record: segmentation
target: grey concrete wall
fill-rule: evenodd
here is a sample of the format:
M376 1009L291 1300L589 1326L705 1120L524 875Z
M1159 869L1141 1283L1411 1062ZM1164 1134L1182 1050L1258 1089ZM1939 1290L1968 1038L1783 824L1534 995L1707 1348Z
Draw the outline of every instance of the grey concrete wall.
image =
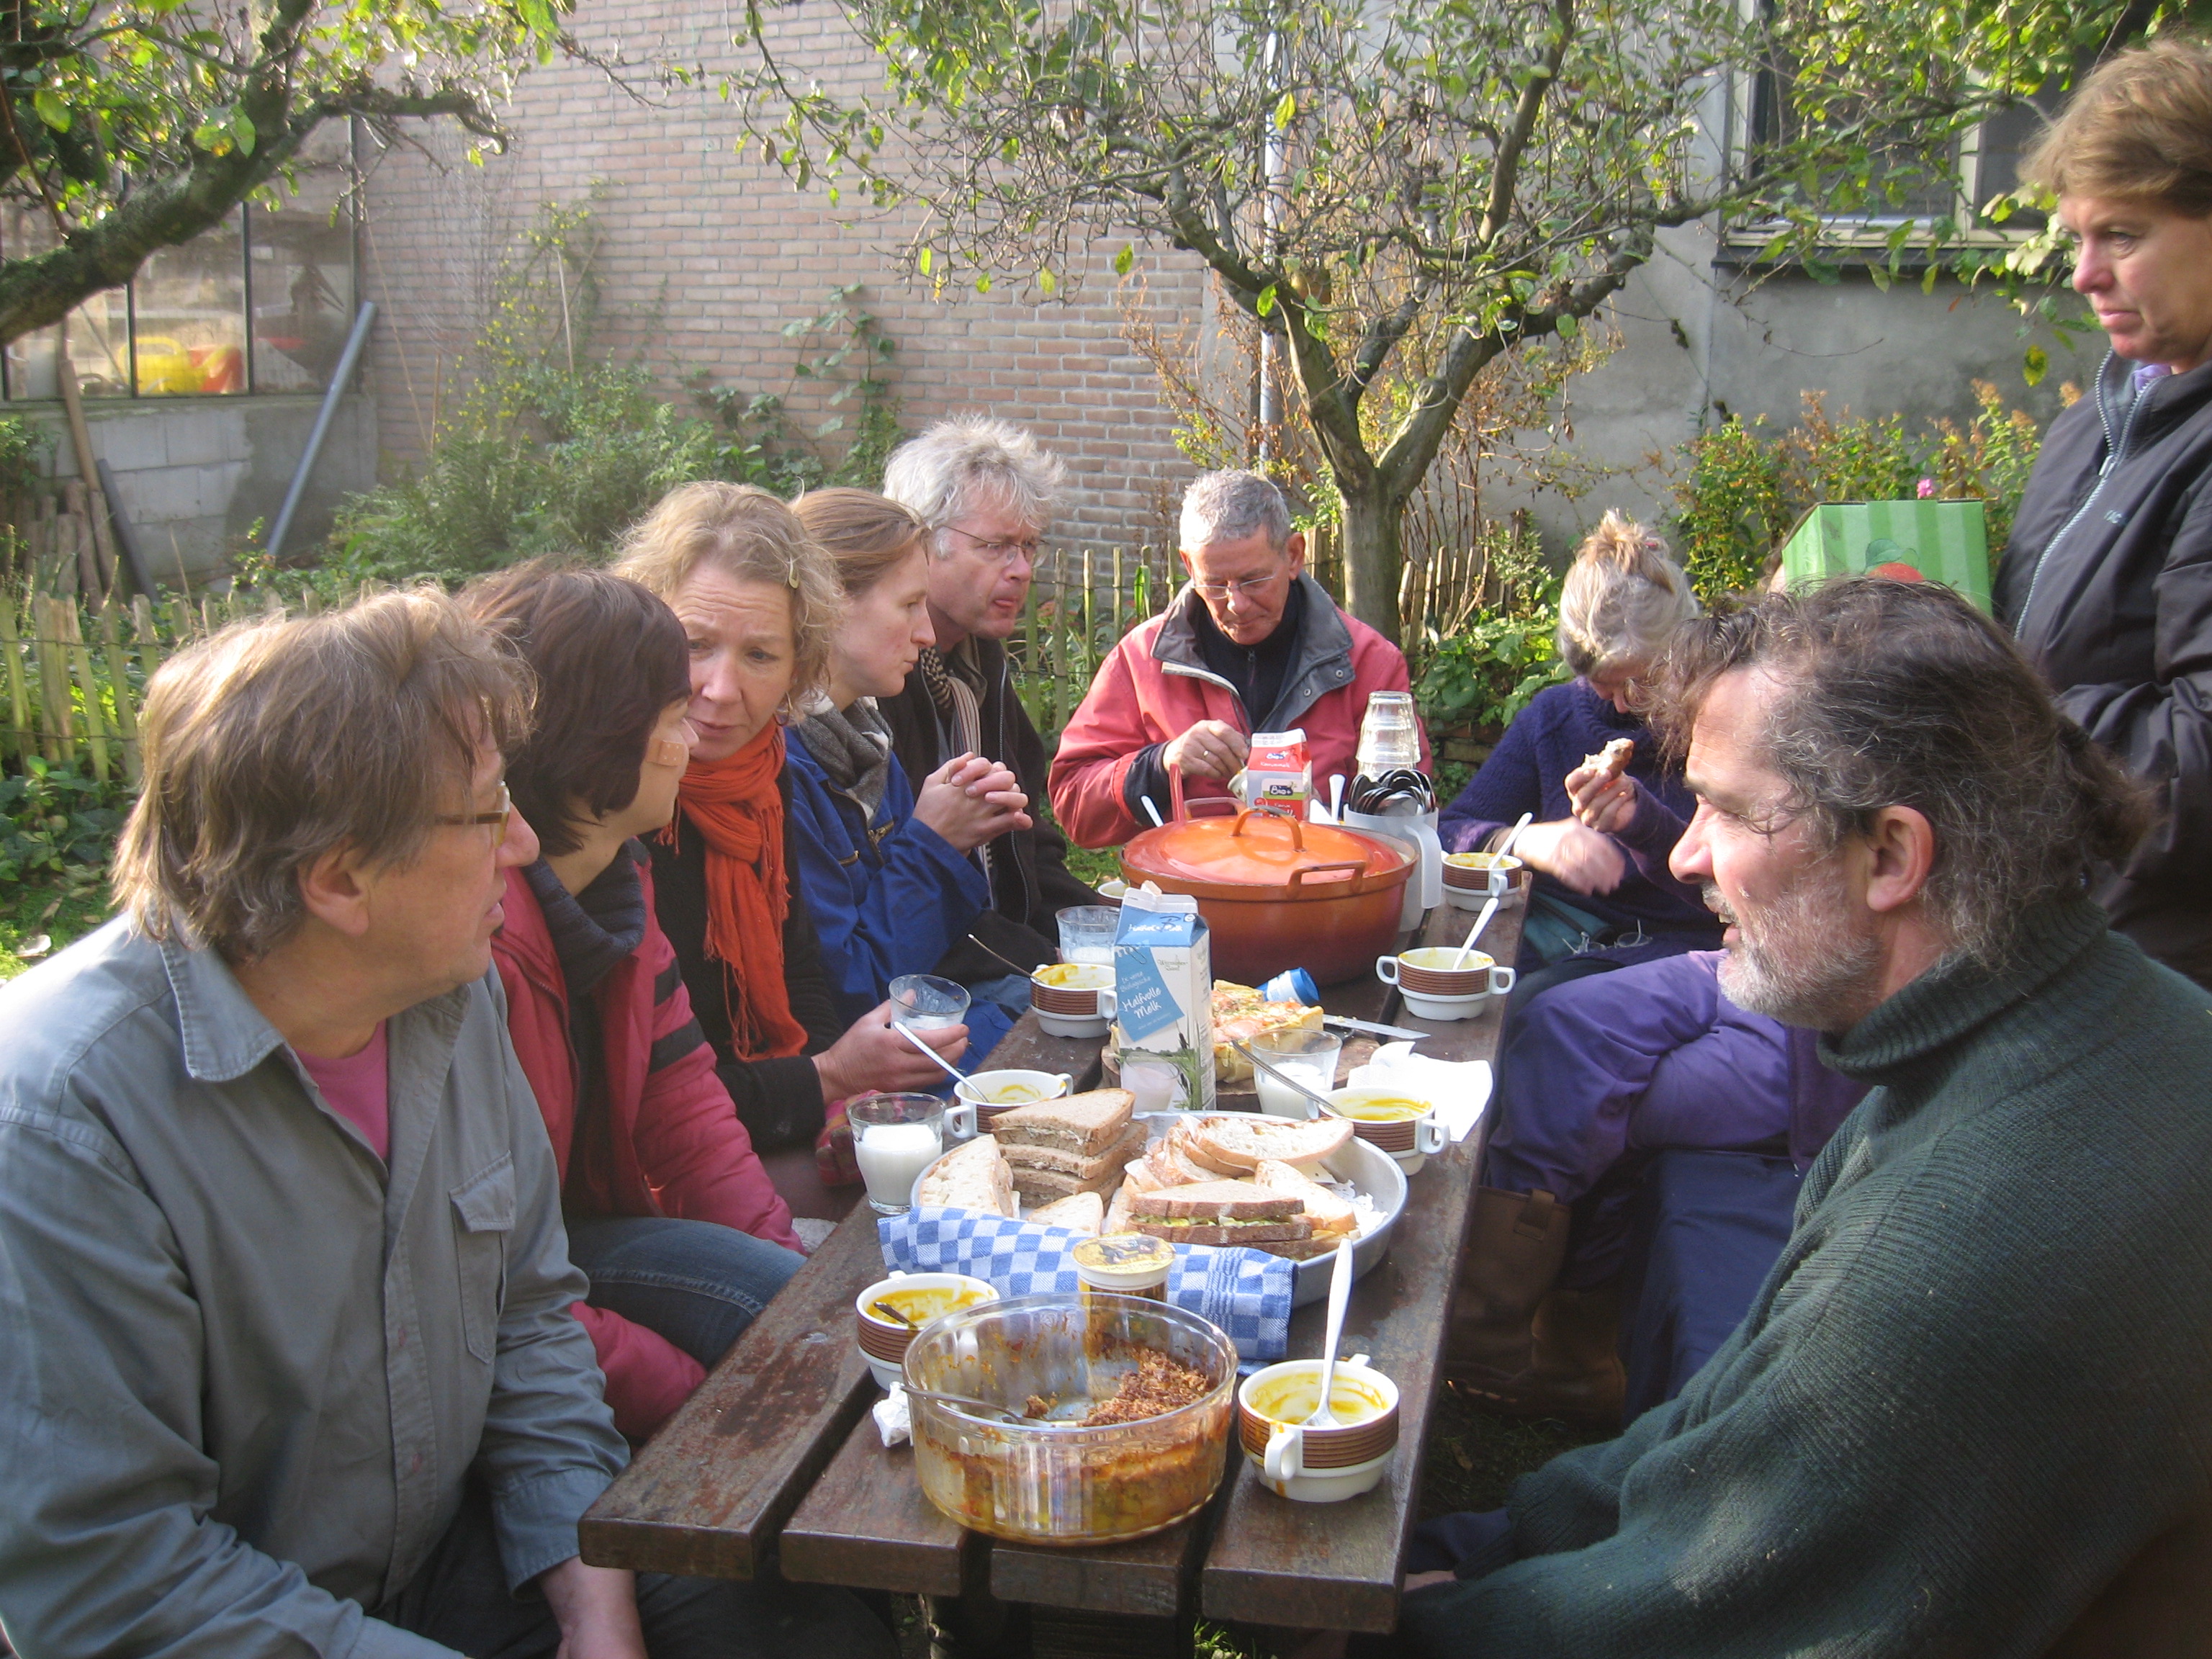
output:
M175 584L179 564L194 586L224 574L259 520L257 549L272 527L322 402L319 393L180 400L87 400L85 410L94 449L114 472L118 497L158 580ZM303 553L328 533L338 499L375 483L377 416L374 398L356 392L342 399L287 538L289 552ZM10 404L8 412L24 415L49 431L52 471L73 477L78 471L59 404Z
M1620 347L1600 368L1570 382L1564 410L1573 435L1565 443L1539 432L1520 434L1518 454L1500 457L1485 477L1483 511L1491 515L1528 506L1552 550L1566 550L1612 506L1656 523L1674 510L1674 486L1686 470L1680 446L1732 413L1784 430L1798 421L1806 392L1823 392L1831 417L1903 415L1911 433L1940 416L1963 423L1974 414L1973 380L1995 383L2008 403L2046 421L2059 410L2063 382L2086 386L2104 352L2103 335L2061 336L2042 326L2023 335L2019 313L1993 294L1942 279L1925 295L1916 276L1881 292L1864 271L1848 271L1832 287L1795 271L1759 274L1716 264L1712 233L1699 228L1674 234L1609 311ZM1595 474L1576 495L1538 481L1555 444ZM2024 352L2039 343L2050 357L2048 375L2033 389L2024 380Z

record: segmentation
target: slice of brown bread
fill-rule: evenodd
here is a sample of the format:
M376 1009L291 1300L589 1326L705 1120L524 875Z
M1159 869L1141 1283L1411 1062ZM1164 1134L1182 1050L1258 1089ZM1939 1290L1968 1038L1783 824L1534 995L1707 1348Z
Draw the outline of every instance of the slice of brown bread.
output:
M1122 1137L1094 1156L1083 1156L1055 1146L1000 1143L1000 1153L1017 1173L1025 1169L1050 1170L1072 1175L1086 1180L1109 1169L1118 1177L1124 1165L1144 1152L1145 1131L1141 1124L1132 1123Z
M1125 1090L1112 1089L1011 1108L995 1114L989 1130L1003 1146L1023 1145L1051 1148L1087 1157L1095 1155L1122 1137L1129 1127L1135 1096Z

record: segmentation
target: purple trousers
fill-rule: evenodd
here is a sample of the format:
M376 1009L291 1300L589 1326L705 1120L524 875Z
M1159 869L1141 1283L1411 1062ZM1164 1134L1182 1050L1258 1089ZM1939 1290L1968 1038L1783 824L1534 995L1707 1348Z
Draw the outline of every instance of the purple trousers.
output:
M1576 1210L1561 1285L1580 1290L1608 1281L1620 1270L1634 1179L1648 1154L1669 1148L1756 1151L1793 1158L1802 1170L1865 1091L1818 1064L1813 1036L1739 1008L1721 994L1716 976L1723 951L1700 951L1646 961L1562 984L1533 999L1509 1025L1501 1050L1496 1102L1486 1152L1484 1184L1513 1192L1548 1191Z

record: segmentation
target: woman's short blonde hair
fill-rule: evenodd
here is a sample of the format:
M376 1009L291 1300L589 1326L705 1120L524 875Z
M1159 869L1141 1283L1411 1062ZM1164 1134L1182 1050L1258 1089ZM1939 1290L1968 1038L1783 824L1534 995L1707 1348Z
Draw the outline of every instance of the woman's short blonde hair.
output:
M1563 659L1577 675L1589 676L1607 669L1648 665L1663 654L1680 624L1699 614L1700 608L1683 571L1668 556L1663 542L1613 509L1607 511L1598 527L1581 545L1562 586L1558 636Z
M533 680L521 658L439 589L426 587L371 598L339 612L238 623L173 656L154 675L140 718L143 786L118 844L113 881L117 898L146 934L214 948L232 963L256 961L283 943L306 917L299 876L327 854L349 846L375 864L404 865L418 855L439 814L462 807L483 746L512 755L526 738Z
M927 551L929 529L914 511L882 495L859 489L838 487L805 492L793 504L793 511L810 535L834 562L844 593L849 597L862 594L916 553Z
M788 592L795 672L780 713L788 720L826 680L830 642L842 611L842 594L834 564L790 508L769 491L748 485L707 480L675 489L626 533L617 550L614 574L638 583L672 605L695 569L706 563L732 580L782 588Z
M2085 196L2151 202L2192 217L2212 215L2212 52L2192 38L2166 38L2116 56L2089 75L2062 114L2039 137L2022 161L2024 179L2059 196Z

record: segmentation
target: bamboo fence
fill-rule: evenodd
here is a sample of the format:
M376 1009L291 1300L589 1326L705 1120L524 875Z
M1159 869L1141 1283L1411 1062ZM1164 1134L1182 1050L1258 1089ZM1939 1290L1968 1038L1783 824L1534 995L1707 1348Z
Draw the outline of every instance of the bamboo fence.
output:
M146 685L161 662L179 648L240 618L283 610L275 592L202 596L196 603L177 596L156 602L141 594L126 605L112 600L93 608L52 594L0 590L0 769L18 770L33 755L51 764L79 768L100 781L137 784L142 771L137 722ZM301 607L310 612L320 609L319 596L309 591Z

